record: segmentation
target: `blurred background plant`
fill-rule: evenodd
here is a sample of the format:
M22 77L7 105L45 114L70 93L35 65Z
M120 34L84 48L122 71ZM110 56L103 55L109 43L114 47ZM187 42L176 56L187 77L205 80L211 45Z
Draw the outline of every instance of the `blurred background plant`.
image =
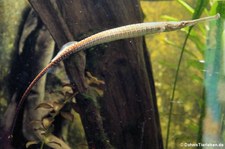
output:
M3 112L5 111L5 107L7 106L7 88L6 90L7 83L5 80L9 72L9 70L11 54L13 50L14 46L14 42L16 38L16 34L19 27L20 21L22 18L22 13L24 9L24 8L27 4L26 1L14 2L13 0L9 0L7 1L1 0L0 3L0 106L1 104L0 111L0 116L2 117Z
M203 126L207 103L206 101L204 84L205 66L205 60L206 50L208 45L206 42L209 37L207 37L207 32L211 29L208 23L200 24L194 27L186 28L176 32L170 33L165 33L155 36L149 36L146 38L146 42L151 54L154 75L160 115L161 124L165 147L168 148L183 148L179 145L182 143L196 143L203 142L202 138L203 132ZM215 10L218 4L218 1L212 0L200 0L196 1L190 0L178 0L176 1L163 1L158 2L142 1L142 6L145 16L145 21L157 21L166 19L167 20L173 21L198 18L201 16L206 16L218 13ZM220 117L220 122L225 122L224 119ZM212 42L215 42L216 38L211 38ZM219 113L221 113L220 109L217 109ZM224 124L222 123L221 128Z

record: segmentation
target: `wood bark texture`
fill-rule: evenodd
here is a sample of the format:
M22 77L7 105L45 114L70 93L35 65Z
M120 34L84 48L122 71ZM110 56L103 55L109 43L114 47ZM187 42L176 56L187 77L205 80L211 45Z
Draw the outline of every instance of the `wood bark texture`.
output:
M122 40L94 47L86 51L86 57L83 51L75 55L64 61L65 67L71 83L75 83L80 93L86 92L89 87L85 79L85 70L90 72L100 79L105 81L104 94L102 98L98 101L101 108L101 114L102 124L97 124L96 131L85 126L92 126L90 121L86 120L90 117L91 112L81 112L86 109L82 109L80 113L88 141L89 148L98 148L98 142L94 138L97 134L92 134L103 128L106 135L113 146L118 149L159 149L163 148L161 133L154 86L154 82L151 69L151 65L149 62L149 57L142 37L139 38ZM95 0L91 1L87 0L59 0L55 1L45 0L30 0L30 2L41 18L46 25L57 44L60 48L65 43L72 40L77 41L100 31L124 25L135 23L142 22L142 15L140 9L140 5L138 0ZM79 108L85 108L81 105L83 98L77 98ZM96 114L95 118L97 117L100 115Z

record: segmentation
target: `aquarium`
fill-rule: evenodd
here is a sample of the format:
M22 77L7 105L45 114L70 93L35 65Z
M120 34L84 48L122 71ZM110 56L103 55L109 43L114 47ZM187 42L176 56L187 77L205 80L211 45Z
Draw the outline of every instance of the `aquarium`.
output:
M60 149L178 149L191 148L202 149L225 148L224 114L225 98L225 68L224 35L225 1L213 0L112 0L105 1L101 0L94 1L86 0L31 0L25 1L1 0L0 5L0 142L2 149L21 149L26 148L43 149L47 148Z

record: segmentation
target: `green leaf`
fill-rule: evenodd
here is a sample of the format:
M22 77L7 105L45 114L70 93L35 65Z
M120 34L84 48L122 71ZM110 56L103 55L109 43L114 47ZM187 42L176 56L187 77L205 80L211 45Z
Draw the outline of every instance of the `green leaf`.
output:
M192 18L195 19L200 17L204 10L208 5L209 4L209 0L198 0L196 6L195 11Z
M39 120L33 120L29 122L29 125L35 125L40 124L41 121Z
M38 105L35 109L36 111L38 108L51 109L53 108L53 106L47 103L42 103Z
M182 0L176 0L183 6L192 14L194 13L194 9L184 1Z
M63 147L62 146L60 143L53 141L51 141L46 144L50 144L50 143L58 145L59 147Z
M46 117L42 119L42 123L43 127L47 129L48 128L51 126L54 121L55 120L51 117Z
M199 0L197 1L197 5L195 9L195 12L189 5L183 1L182 0L178 0L178 2L182 4L185 8L191 12L193 12L193 17L191 18L195 19L200 17L203 11L206 7L209 1L207 0ZM171 99L171 101L174 101L176 86L177 86L177 82L179 74L181 63L183 57L183 53L184 53L187 41L193 28L194 27L189 27L188 32L186 36L185 40L183 44L182 49L179 60L177 68L174 82L173 87ZM165 148L168 149L169 138L170 132L170 126L173 109L173 104L170 104L169 117L167 130L166 139Z
M216 14L217 12L218 2L214 2L211 7L209 14L212 15Z
M162 18L169 21L178 21L178 19L167 15L164 15L160 17Z
M193 123L192 123L188 125L187 124L188 129L193 132L197 133L199 129L199 126Z
M55 112L57 112L62 109L62 106L63 108L64 104L59 102L54 102L53 104L53 108Z
M177 44L170 40L166 39L164 41L169 45L173 46L174 47L179 50L183 49L182 48L182 47L177 45ZM185 53L193 57L193 58L197 58L197 56L195 55L196 54L187 49L185 49Z
M188 62L189 66L193 67L199 70L203 70L204 68L204 63L200 61L196 60L189 60Z
M217 13L220 13L221 18L225 19L225 1L220 1L218 2Z
M38 141L28 141L26 144L26 148L28 148L32 145L35 145L39 143Z
M61 116L67 120L71 121L71 123L74 119L74 115L68 112L60 112Z
M74 97L74 93L73 93L66 91L65 94L65 99L69 99L69 100Z

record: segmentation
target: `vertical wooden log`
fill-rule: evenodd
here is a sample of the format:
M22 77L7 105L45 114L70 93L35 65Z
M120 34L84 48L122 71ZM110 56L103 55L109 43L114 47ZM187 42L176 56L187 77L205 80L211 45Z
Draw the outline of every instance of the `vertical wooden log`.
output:
M104 96L101 100L102 115L104 118L104 127L112 145L119 149L126 148L132 149L141 148L162 148L162 140L160 132L160 125L159 125L157 108L155 102L155 95L154 90L151 86L150 82L153 83L151 71L146 68L151 66L146 61L145 53L146 49L143 48L143 38L136 38L134 39L119 41L95 47L92 51L88 52L87 61L87 70L106 82L105 92ZM76 39L80 39L99 31L115 27L133 23L142 22L139 2L135 0L98 1L78 0L73 1L59 1L64 8L62 12L66 17L68 26L71 30Z
M123 40L94 47L92 50L87 50L87 62L86 69L99 78L105 81L104 96L100 99L101 115L104 119L102 128L103 127L111 143L115 148L120 149L128 148L131 149L143 148L150 149L159 149L163 148L161 133L155 95L154 84L151 69L146 50L142 37L133 39ZM100 31L115 27L133 23L142 22L139 0L111 0L107 1L101 0L96 1L82 0L60 0L55 2L60 15L56 16L52 10L52 4L48 6L46 0L30 0L30 2L39 14L47 26L57 43L64 43L64 34L68 32L72 35L74 40L78 41L90 35ZM81 93L88 88L84 78L84 74L85 58L83 54L80 61L76 56L72 56L64 62L69 63L65 65L71 82L78 83L78 89ZM92 112L83 112L81 116L88 141L93 141L94 147L98 146L98 142L95 142L94 135L86 126L90 126L91 121L86 121ZM81 97L78 101L78 106L82 108ZM66 34L67 41L72 39ZM79 88L79 84L83 84L84 88ZM77 69L79 73L72 71ZM64 23L56 23L58 21Z

